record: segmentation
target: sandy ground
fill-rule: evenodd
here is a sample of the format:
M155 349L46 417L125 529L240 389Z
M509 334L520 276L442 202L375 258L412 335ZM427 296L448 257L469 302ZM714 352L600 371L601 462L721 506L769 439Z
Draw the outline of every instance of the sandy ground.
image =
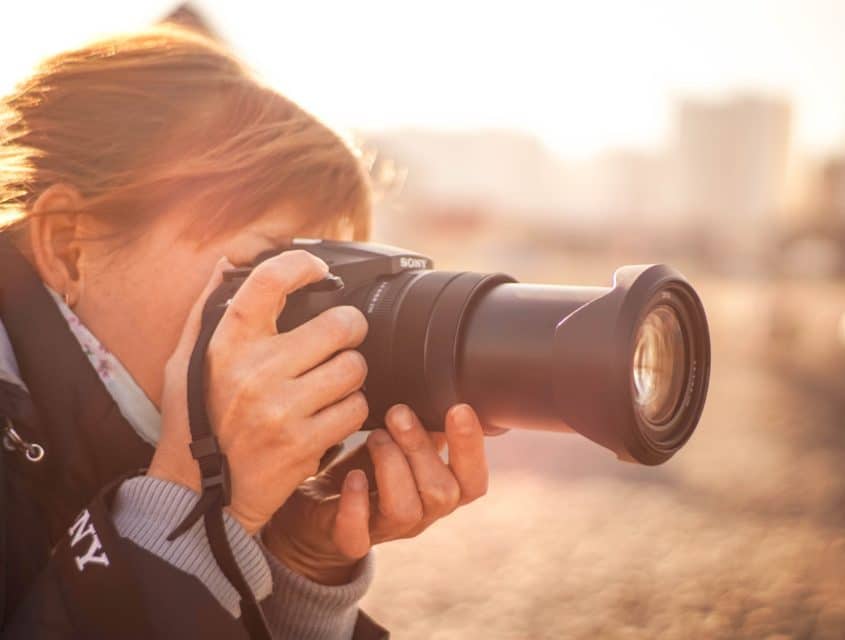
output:
M666 638L845 639L845 358L831 328L845 304L842 286L823 291L803 283L767 288L756 283L740 284L705 282L704 297L713 317L714 362L709 402L702 423L688 446L664 466L649 469L620 463L578 436L517 432L487 442L493 474L488 496L433 527L416 540L390 543L379 548L377 579L363 607L401 639ZM792 307L781 312L781 300L793 300Z

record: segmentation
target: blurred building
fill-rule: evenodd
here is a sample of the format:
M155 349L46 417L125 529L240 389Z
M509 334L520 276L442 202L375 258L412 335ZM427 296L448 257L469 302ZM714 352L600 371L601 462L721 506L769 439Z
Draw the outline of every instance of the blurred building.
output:
M684 100L678 107L675 152L677 163L678 206L680 214L703 223L723 249L727 257L753 266L771 246L785 205L787 177L790 148L791 108L784 100L754 95L743 95L721 101Z
M626 227L636 226L644 230L669 232L677 229L684 221L677 216L675 186L673 178L674 166L673 158L663 149L651 150L616 150L599 155L591 164L594 181L587 197L591 203L592 214L600 221L604 220Z
M744 96L722 102L683 101L679 106L677 121L677 153L682 207L688 211L710 216L718 216L727 221L767 219L782 208L790 141L791 112L788 102L756 96Z

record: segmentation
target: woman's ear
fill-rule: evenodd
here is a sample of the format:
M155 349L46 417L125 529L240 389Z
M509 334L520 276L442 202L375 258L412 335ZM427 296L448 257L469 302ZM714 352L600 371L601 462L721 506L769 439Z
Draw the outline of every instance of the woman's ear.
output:
M81 294L83 282L83 272L81 268L81 255L82 249L80 241L84 200L78 190L67 184L55 184L46 189L38 198L33 207L28 226L28 243L34 265L43 281L51 288L64 297L69 306L74 306Z

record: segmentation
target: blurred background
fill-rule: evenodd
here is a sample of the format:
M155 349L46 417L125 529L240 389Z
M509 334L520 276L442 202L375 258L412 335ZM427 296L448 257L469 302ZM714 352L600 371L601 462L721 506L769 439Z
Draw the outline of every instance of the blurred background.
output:
M183 6L163 0L134 3L77 0L63 3L28 2L6 8L0 50L0 91L11 89L42 57L116 31L133 29L169 17L220 37L272 85L362 145L382 188L374 239L428 253L440 267L509 272L523 281L606 285L621 264L665 261L676 265L699 288L711 320L714 360L709 401L699 428L687 447L661 468L642 468L621 463L578 436L517 432L487 442L493 472L489 495L413 540L380 547L377 578L363 606L401 639L666 638L845 638L845 127L845 2L815 0L791 1L504 2L383 1L288 3L201 1Z

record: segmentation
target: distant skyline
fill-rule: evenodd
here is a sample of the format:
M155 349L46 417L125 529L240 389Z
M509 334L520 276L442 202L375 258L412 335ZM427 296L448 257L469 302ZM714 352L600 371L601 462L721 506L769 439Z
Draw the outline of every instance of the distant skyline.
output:
M814 0L652 2L475 2L358 0L353 2L275 2L202 0L193 3L264 80L336 127L375 130L409 127L437 129L511 129L534 135L562 157L584 156L619 147L654 147L667 143L676 102L684 97L719 98L738 92L764 93L792 102L795 145L817 153L845 146L845 2ZM134 29L160 18L179 3L162 0L121 4L104 0L78 0L72 3L31 1L4 8L4 34L0 41L0 91L5 93L43 57L111 32Z

